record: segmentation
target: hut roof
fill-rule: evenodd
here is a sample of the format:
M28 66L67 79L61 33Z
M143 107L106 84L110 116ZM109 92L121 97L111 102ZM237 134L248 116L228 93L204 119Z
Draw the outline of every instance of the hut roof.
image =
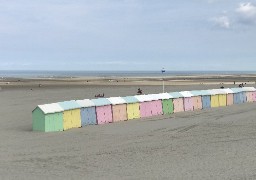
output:
M210 90L201 90L201 95L204 96L208 96L212 94L208 91Z
M67 110L78 109L82 107L74 100L71 100L71 101L58 102L58 104L65 110Z
M227 94L233 94L234 93L231 89L227 88L225 89L221 89Z
M136 103L140 101L135 97L133 96L125 96L127 97L122 97L122 99L124 99L126 103Z
M256 89L253 87L243 87L242 90L247 92L251 92L256 91Z
M92 100L95 105L96 106L100 106L111 105L111 103L108 99L104 98L101 98L97 99L92 99Z
M166 99L170 99L173 98L170 94L166 93L161 93L159 94L151 94L156 97L155 98L155 99L160 100Z
M243 89L241 88L229 88L234 92L232 93L236 93L243 92Z
M119 97L109 97L111 98L107 98L111 103L112 105L125 104L126 102L123 98Z
M145 102L154 100L154 96L148 95L136 95L135 98L136 98L140 101L138 102Z
M194 96L199 96L203 95L203 92L199 90L194 90L189 92Z
M178 98L185 97L183 95L178 92L172 92L168 94L171 94L169 95L173 97L171 98Z
M183 95L183 97L190 97L195 96L189 91L182 91L179 93Z
M57 103L52 103L50 104L38 105L37 107L41 109L42 110L44 114L48 114L53 113L62 112L65 110Z
M95 106L94 102L88 99L83 99L85 100L77 100L76 102L82 107L91 107Z

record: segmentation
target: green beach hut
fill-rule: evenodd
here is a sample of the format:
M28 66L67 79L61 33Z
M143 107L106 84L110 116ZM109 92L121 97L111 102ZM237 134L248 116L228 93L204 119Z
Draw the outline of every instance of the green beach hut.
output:
M32 112L32 121L33 119L32 125L33 131L52 132L59 131L63 131L63 113L64 109L57 103L51 103L53 104L38 105Z

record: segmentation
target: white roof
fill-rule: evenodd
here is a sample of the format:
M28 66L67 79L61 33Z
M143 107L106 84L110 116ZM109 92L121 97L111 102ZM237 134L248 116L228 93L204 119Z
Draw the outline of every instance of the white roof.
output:
M253 87L243 87L243 89L242 87L243 91L256 91L256 89Z
M38 106L44 113L45 114L55 113L59 112L63 112L65 110L57 103L51 103L53 104L38 105Z
M182 94L184 97L190 97L195 96L188 91L182 91L178 93Z
M155 96L156 100L169 99L173 98L174 97L167 93L161 93L159 94L153 94L151 95Z
M227 94L233 94L234 92L232 90L227 88L228 89L222 89L224 93L225 92Z
M82 107L91 107L95 106L94 102L88 99L83 99L85 100L76 100L77 103Z
M135 98L136 98L140 101L138 102L145 102L154 100L155 97L150 95L136 95Z
M225 90L224 92L223 89L213 89L208 91L211 93L209 94L213 95L226 94Z
M115 105L120 104L126 104L126 102L123 98L119 97L109 97L111 98L107 98L111 103L111 104Z

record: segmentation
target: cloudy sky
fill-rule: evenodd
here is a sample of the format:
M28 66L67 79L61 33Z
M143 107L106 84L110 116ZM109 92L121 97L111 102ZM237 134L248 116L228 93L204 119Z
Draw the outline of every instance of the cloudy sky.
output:
M164 67L168 70L252 70L256 70L256 0L243 1L239 0L72 0L0 0L0 70L131 70L158 70Z

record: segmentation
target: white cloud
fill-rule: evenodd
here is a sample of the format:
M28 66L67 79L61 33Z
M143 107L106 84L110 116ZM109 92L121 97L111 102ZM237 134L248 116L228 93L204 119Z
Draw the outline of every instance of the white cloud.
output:
M256 6L253 4L249 2L247 3L241 3L237 9L236 10L237 14L238 12L239 17L239 21L243 23L249 24L256 23Z
M229 17L228 17L224 15L222 16L216 17L212 19L214 22L216 26L226 29L229 29L231 25Z

